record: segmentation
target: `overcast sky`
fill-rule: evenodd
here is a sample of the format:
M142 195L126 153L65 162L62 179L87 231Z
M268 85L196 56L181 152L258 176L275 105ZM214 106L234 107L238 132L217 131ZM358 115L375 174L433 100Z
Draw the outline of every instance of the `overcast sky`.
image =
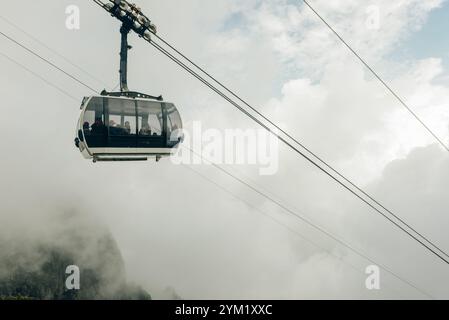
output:
M81 98L93 93L0 36L0 51L67 91L77 99L72 99L0 55L2 99L0 178L2 232L20 235L29 232L39 239L53 213L78 211L95 217L111 230L123 254L129 279L143 286L156 298L170 298L173 291L185 299L222 298L226 299L373 298L423 298L423 293L382 269L380 292L365 289L365 268L372 264L297 219L210 166L192 166L194 170L227 189L229 194L185 166L174 165L169 161L139 163L95 164L82 158L73 143ZM158 27L159 33L269 116L355 182L444 249L448 250L449 156L301 1L275 0L184 0L139 0L139 5ZM449 3L442 0L361 1L349 0L309 0L315 7L443 140L449 145L449 48L445 31L448 27ZM287 206L354 247L434 298L449 298L449 267L287 148L282 146L278 174L261 178L255 166L226 166L230 171L247 180ZM62 55L64 59L0 19L0 29L48 58L99 91L118 85L119 24L90 0L24 0L5 3L1 14ZM188 130L196 120L208 129L258 128L237 111L144 42L131 35L129 82L131 89L165 97L177 104ZM73 3L81 9L81 30L67 30L65 8ZM366 24L374 7L379 9L380 17L378 29ZM90 73L92 77L67 62L66 58ZM30 225L41 225L40 231L31 230Z

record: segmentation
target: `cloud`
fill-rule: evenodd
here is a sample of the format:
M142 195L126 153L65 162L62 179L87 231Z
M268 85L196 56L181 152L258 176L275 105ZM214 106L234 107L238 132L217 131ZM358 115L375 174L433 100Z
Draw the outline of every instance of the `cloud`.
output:
M389 163L382 172L382 176L371 183L368 187L369 192L400 217L443 250L447 252L449 245L449 240L445 233L444 228L449 222L447 215L447 184L449 173L447 167L448 155L437 144L424 147L416 148L404 158L395 160ZM381 218L362 214L359 219L352 219L348 217L345 223L357 238L362 239L363 246L380 259L387 262L392 268L427 292L438 298L445 298L449 293L445 284L449 278L445 263L429 253L421 246L406 235L398 236L398 229L385 221L381 224L376 223L376 220L384 220ZM403 265L413 265L412 271ZM435 274L439 275L436 279ZM391 241L394 237L395 241Z
M104 222L112 231L122 252L130 279L142 285L156 298L170 295L185 298L358 298L421 297L415 291L386 275L387 288L379 293L366 291L363 285L366 262L295 219L287 216L280 209L209 167L196 168L251 204L246 204L221 191L184 168L168 162L136 164L93 164L84 161L72 144L79 106L5 61L1 61L3 69L0 84L4 89L2 111L8 116L2 125L0 147L5 151L0 161L0 192L9 196L2 200L1 215L3 220L21 221L26 226L44 226L52 220L44 212L55 209L55 200L72 205ZM447 225L441 214L446 183L439 171L444 169L444 157L421 128L338 41L306 7L287 1L193 1L151 1L143 5L164 36L246 98L278 121L315 151L362 185L369 185L371 192L444 244L444 235L438 233L438 224ZM255 177L251 168L229 167L290 207L299 209L315 222L390 265L401 274L444 298L447 294L430 276L446 277L446 272L426 256L416 273L410 266L423 252L415 248L408 250L408 239L397 240L397 231L388 229L387 236L380 235L374 230L384 230L385 221L369 214L364 206L288 150L282 147L280 170L275 177ZM406 36L423 25L430 12L440 6L442 1L375 1L381 12L381 30L366 29L366 7L357 1L313 1L316 7L342 34L444 139L448 139L447 86L438 80L447 74L438 57L415 61L396 61L390 57ZM187 125L200 118L205 128L246 128L254 125L143 43L131 37L130 87L153 94L161 93L178 104ZM75 34L64 29L64 2L46 3L44 16L22 18L23 26L108 83L118 81L118 24L96 7L83 1L81 30ZM3 41L6 51L80 97L90 94ZM325 250L311 246L295 234L263 217L259 209L318 243ZM48 55L68 70L88 81L84 75L33 42L26 40L29 45ZM419 208L438 213L430 222L419 215ZM18 3L10 2L8 12L20 12ZM403 246L393 252L387 247L395 241ZM53 15L61 9L61 26ZM327 250L342 258L344 263L328 255ZM21 40L27 38L15 30L10 31ZM432 200L439 205L421 208ZM399 192L404 183L411 189ZM428 172L425 163L436 169ZM405 179L419 173L414 180Z

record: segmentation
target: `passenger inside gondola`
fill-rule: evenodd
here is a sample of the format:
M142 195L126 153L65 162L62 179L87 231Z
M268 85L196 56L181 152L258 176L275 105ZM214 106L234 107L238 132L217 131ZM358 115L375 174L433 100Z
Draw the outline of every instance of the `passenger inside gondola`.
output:
M109 131L110 135L116 136L121 135L123 134L123 130L114 120L110 120L109 123Z
M129 135L131 134L131 130L130 123L131 122L127 121L125 123L125 132L128 136Z
M101 118L97 118L96 117L95 122L91 127L91 133L94 135L103 135L105 127Z
M90 126L89 122L85 121L87 122L84 122L83 127L84 134L85 136L90 135Z
M151 129L148 123L144 123L143 125L142 123L142 127L139 133L140 136L151 136Z

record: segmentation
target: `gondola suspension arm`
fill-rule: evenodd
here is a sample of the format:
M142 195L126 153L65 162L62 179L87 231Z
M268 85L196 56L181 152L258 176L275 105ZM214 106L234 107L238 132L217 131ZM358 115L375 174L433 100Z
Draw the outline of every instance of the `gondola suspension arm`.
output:
M123 92L129 92L127 81L127 66L128 54L128 50L129 50L133 48L128 44L128 35L131 30L129 26L124 23L123 24L120 30L121 36L121 40L120 63L120 91Z
M123 23L120 29L121 37L120 64L120 92L108 92L104 89L101 94L105 96L112 96L132 98L139 98L152 99L160 101L164 100L162 96L157 97L134 91L130 91L128 87L127 74L128 76L128 51L132 48L128 43L128 36L131 31L136 32L139 36L144 38L147 40L151 40L151 34L156 32L156 27L141 11L136 5L120 0L110 0L110 3L105 4L98 0L93 1L101 6L113 16Z

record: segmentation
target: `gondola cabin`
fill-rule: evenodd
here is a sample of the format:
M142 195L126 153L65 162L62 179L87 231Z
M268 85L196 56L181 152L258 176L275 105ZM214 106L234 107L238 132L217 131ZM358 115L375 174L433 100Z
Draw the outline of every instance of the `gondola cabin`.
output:
M166 102L148 99L121 97L98 96L84 98L81 108L81 115L78 123L76 144L85 158L95 161L133 161L146 160L150 157L155 157L158 161L161 157L170 156L182 140L182 123L180 115L174 104Z

